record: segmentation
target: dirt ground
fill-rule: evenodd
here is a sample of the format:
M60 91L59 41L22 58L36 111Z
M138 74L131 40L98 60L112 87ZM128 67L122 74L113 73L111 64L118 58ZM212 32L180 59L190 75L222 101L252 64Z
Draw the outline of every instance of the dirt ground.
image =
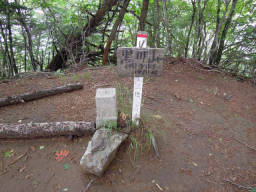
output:
M179 60L171 59L166 62L162 77L144 79L142 115L155 120L152 128L157 140L160 153L160 159L156 158L153 150L140 152L134 161L133 154L129 152L130 140L126 141L120 148L117 156L102 178L96 178L91 175L84 174L79 167L79 161L86 148L90 137L81 137L71 141L64 137L41 139L17 140L0 140L0 192L32 192L59 191L84 192L89 181L96 179L91 185L88 191L101 192L158 192L162 191L179 192L202 192L210 192L243 191L241 187L252 187L256 185L256 88L248 82L241 82L230 76L216 72L209 72L193 64L193 60ZM115 67L107 67L99 69L84 69L77 72L64 75L60 74L56 77L31 77L0 84L0 98L29 91L42 89L77 81L82 82L85 87L81 90L49 97L27 103L0 108L0 123L37 122L76 121L95 121L95 92L98 87L110 87L123 86L132 89L133 83L133 78L119 78ZM69 155L60 162L56 161L56 153L62 150L69 150Z

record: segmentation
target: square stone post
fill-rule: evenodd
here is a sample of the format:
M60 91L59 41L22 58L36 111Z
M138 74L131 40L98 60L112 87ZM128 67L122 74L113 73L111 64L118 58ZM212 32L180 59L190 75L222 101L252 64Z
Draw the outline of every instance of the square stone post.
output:
M96 114L97 112L96 121L96 128L99 128L105 124L103 123L106 123L110 121L116 124L117 122L117 115L116 96L116 89L114 88L98 88L96 91L96 98L95 96L96 102Z

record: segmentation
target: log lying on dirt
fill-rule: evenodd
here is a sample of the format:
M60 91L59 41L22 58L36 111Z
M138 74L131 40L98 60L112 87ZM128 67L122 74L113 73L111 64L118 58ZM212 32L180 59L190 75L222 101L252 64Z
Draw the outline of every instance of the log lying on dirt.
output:
M92 134L95 132L95 123L93 122L76 122L69 121L65 122L61 122L43 123L38 123L16 124L0 124L0 139L17 138L30 138L45 137L58 136L71 135L80 136Z
M45 97L54 95L66 92L74 91L75 90L82 89L84 84L78 83L75 84L69 84L62 86L49 89L40 90L40 91L29 92L24 94L13 96L8 97L4 98L0 98L0 107L6 106L9 105L22 103L33 100L39 99Z

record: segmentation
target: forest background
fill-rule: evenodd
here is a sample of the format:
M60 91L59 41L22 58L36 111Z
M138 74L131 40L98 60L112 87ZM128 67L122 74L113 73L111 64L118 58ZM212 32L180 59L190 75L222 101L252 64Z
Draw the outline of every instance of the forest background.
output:
M68 0L0 0L0 79L9 78L28 71L57 71L73 65L82 65L99 66L111 64L116 64L116 51L118 47L131 47L136 45L136 35L138 31L148 31L148 47L166 48L166 56L182 58L194 58L204 66L221 69L237 75L256 79L256 0Z

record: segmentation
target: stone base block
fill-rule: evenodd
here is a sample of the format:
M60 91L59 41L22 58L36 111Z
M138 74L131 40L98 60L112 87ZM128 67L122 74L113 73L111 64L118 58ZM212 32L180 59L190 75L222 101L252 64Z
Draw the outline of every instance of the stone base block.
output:
M108 130L102 128L97 130L91 140L88 144L87 148L83 156L80 161L80 164L83 169L86 173L90 173L98 176L102 176L107 167L110 165L111 161L115 158L116 154L118 148L121 144L128 136L128 134L117 132L111 132Z

